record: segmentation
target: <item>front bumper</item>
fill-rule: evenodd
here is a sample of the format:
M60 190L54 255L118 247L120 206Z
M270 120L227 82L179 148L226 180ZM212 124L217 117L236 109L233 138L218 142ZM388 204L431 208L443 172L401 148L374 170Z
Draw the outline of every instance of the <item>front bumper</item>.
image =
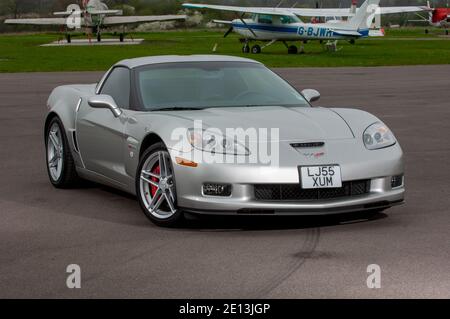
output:
M341 154L338 158L325 156L319 160L312 158L306 158L297 153L281 154L281 158L285 159L278 167L246 164L211 164L201 163L196 167L187 167L174 164L174 168L178 206L185 211L203 214L236 214L259 215L273 214L286 215L321 215L366 210L382 209L403 203L405 190L404 183L400 187L391 188L391 176L403 175L403 152L398 144L389 148L372 151L362 150L358 152L329 152L333 154ZM256 198L254 188L255 184L288 184L300 186L298 169L298 165L327 165L331 163L337 163L341 168L342 181L370 180L370 188L367 193L355 196L347 196L329 199L305 200L261 200ZM219 183L230 184L232 188L231 196L225 197L204 195L202 189L203 183ZM342 141L341 148L345 146Z
M202 214L217 214L224 215L228 214L261 215L273 214L282 215L318 215L333 214L356 211L382 209L403 203L405 190L403 186L395 189L380 188L379 186L390 184L390 178L379 178L371 180L371 188L368 194L342 198L307 201L266 201L256 200L252 194L253 185L238 185L239 190L236 190L236 185L233 192L234 196L224 198L216 196L187 196L183 197L183 205L179 205L185 211ZM237 195L239 192L241 196Z

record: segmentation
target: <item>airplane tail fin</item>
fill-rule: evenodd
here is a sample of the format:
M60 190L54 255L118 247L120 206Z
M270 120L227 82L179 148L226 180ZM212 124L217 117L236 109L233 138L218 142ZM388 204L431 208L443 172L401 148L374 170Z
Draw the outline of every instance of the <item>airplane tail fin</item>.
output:
M378 8L380 0L366 0L357 11L357 13L347 22L352 28L357 30L360 29L369 29L371 25L373 19L375 15L376 9Z

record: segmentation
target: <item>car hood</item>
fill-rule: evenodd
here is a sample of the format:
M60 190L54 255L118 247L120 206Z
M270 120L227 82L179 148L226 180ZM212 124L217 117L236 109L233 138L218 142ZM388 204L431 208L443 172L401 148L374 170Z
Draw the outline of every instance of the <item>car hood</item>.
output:
M304 141L321 140L342 139L355 138L349 126L342 117L332 110L326 108L314 107L295 107L265 106L263 107L239 107L211 108L195 111L174 111L166 113L191 121L202 120L204 128L211 127L218 128L225 133L227 128L241 128L245 129L254 128L258 129L263 128L279 128L279 141Z

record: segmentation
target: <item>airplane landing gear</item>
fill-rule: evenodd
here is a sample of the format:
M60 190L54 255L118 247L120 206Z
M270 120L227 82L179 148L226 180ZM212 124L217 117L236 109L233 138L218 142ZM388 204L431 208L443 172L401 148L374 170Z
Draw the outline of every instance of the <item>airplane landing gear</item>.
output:
M244 54L248 54L250 52L250 48L248 44L247 43L242 47L242 51Z
M299 54L305 54L304 46L302 45L299 51Z
M325 49L330 52L337 52L339 50L337 46L338 41L337 40L331 41L331 40L325 43Z
M254 45L251 49L251 53L256 54L262 53L261 52L261 48L260 46L256 44L257 45Z
M287 49L289 55L290 54L298 54L299 52L298 48L296 47L298 46L293 45L289 45L285 42L287 41L283 41L283 43ZM303 50L303 46L302 44L300 51L300 53L304 53L302 52Z
M353 45L354 43L355 45L355 39L352 39L348 42Z
M292 45L288 47L288 54L297 54L298 52L298 48L294 45Z

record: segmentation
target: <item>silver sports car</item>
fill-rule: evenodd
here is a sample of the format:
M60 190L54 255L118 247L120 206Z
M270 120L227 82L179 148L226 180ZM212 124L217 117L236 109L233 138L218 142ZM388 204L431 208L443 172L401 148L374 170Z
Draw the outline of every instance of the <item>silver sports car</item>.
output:
M354 211L379 211L403 202L404 190L402 150L394 135L384 123L369 113L354 109L313 107L310 103L321 96L316 90L308 89L299 92L276 74L258 62L241 58L215 55L211 56L167 56L136 58L122 61L113 66L97 84L67 85L55 88L48 99L48 113L45 123L45 141L48 173L51 183L57 188L70 188L82 178L114 187L136 195L146 216L157 225L171 226L179 222L185 212L201 214L292 215L330 214Z

